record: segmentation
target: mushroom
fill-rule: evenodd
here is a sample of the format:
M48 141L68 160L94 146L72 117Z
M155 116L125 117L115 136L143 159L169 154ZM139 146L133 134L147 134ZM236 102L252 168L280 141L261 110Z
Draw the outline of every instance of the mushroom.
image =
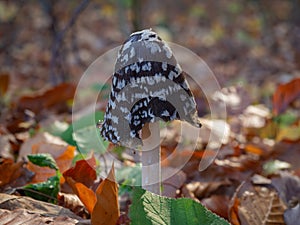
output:
M155 32L150 29L146 29L131 34L128 40L125 41L119 51L112 80L112 87L103 122L100 132L104 139L114 143L134 149L142 148L142 188L158 194L160 193L160 137L159 120L167 121L178 120L186 121L197 127L201 127L197 113L196 104L193 95L185 78L184 73L175 58L171 50L168 46Z

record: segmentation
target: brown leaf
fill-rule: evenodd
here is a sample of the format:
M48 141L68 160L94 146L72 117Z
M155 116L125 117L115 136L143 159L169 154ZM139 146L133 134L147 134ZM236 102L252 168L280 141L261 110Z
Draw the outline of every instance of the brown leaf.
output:
M60 192L58 195L58 203L59 205L69 209L77 215L83 218L87 218L88 216L88 212L87 212L85 207L77 195L73 194L69 194Z
M274 95L273 96L273 111L275 115L277 115L283 112L291 102L293 102L296 98L300 96L300 78L296 78L291 81L285 84L283 84L279 85Z
M56 224L60 225L67 224L75 224L83 220L80 217L71 212L71 211L60 206L44 202L38 201L28 197L10 195L6 194L0 193L0 224L14 225L17 224Z
M94 155L92 155L93 156L89 159L87 160L80 160L76 162L75 167L73 167L64 172L63 175L65 177L70 177L75 181L83 184L88 187L91 187L96 179L97 177L95 169L96 165L96 161Z
M224 189L224 187L232 185L230 184L232 183L227 180L223 180L221 181L203 182L192 182L186 185L187 189L190 191L199 199L205 198L212 195L214 193L219 189Z
M0 161L0 187L1 187L17 179L21 175L22 171L22 167L24 163L25 162L22 162L14 163L12 159L4 159Z
M287 207L286 206L279 197L276 191L263 186L252 185L251 182L244 182L237 190L233 199L234 204L230 207L230 219L233 219L236 223L236 215L240 223L244 225L259 224L270 224L268 223L277 224L285 224L284 221L283 214ZM235 224L232 220L231 223Z
M29 154L46 153L50 153L55 160L59 168L62 173L68 169L71 165L75 152L75 147L68 144L59 138L51 135L48 133L41 133L27 140L21 147L18 160L25 158ZM28 169L34 172L35 176L32 181L33 183L42 182L46 180L50 177L55 175L55 170L51 169L47 167L43 167L37 166L29 162L28 165ZM61 183L64 181L61 179Z
M2 98L4 96L8 89L10 78L9 74L7 73L3 73L1 74L0 75L0 98Z
M39 111L47 109L47 110L51 109L57 111L61 111L66 104L67 100L69 100L73 98L75 93L76 88L75 85L68 83L62 83L42 93L39 93L35 95L31 96L24 96L20 98L17 104L18 108L21 111L25 111L23 110L28 109L30 110L37 114Z
M238 207L240 203L239 199L235 197L234 198L232 204L230 205L229 216L229 222L230 220L231 224L236 225L240 225L240 223L238 215Z
M226 219L228 219L228 215L229 203L230 200L228 196L224 195L213 195L208 198L201 200L201 203L210 210L220 216Z
M81 201L85 206L89 213L91 214L95 205L97 200L96 197L95 193L90 189L81 183L75 181L70 177L66 177L66 180L67 182L71 187L74 193L78 196Z
M114 168L114 164L112 167L109 173L107 178L103 181L101 182L96 191L97 201L92 213L91 217L91 221L92 225L115 225L117 222L120 215L118 200L118 188L117 184L115 180Z

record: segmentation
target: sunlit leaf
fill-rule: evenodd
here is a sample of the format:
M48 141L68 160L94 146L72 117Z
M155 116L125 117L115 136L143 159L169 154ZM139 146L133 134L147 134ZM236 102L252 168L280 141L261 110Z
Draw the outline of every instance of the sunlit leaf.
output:
M264 173L267 175L275 174L279 172L281 170L292 168L290 167L292 166L288 163L283 161L277 160L273 160L275 161L270 161L264 164L263 167Z
M73 167L64 172L63 175L66 179L66 177L70 177L75 181L83 184L89 187L93 184L97 177L95 169L96 167L96 160L93 154L92 157L87 160L80 160L76 162L75 167Z
M11 182L16 180L22 173L22 166L24 163L25 162L20 162L16 163L11 159L2 159L0 163L0 187L10 183Z
M61 110L63 105L67 105L67 101L73 98L75 93L76 88L74 84L67 83L63 83L48 90L41 93L37 93L33 95L29 96L24 96L20 98L17 104L20 111L27 109L28 109L36 113L40 112L41 110L50 109L59 111Z
M96 127L96 124L100 121L98 120L102 120L104 116L104 113L100 111L97 111L93 113L82 117L71 124L60 136L63 140L72 145L76 146L76 142L73 138L73 132L91 126Z
M120 182L125 185L136 186L141 186L141 166L139 165L137 165L133 167L125 167L117 170L116 175L116 179L119 183Z
M109 142L104 140L100 134L100 132L94 127L96 126L90 126L74 131L74 132L72 136L78 147L78 149L82 154L88 153L92 151L99 153L104 153L106 150L109 144Z
M279 141L286 140L291 141L295 141L300 140L300 124L299 126L293 125L295 126L283 127L285 128L280 128L278 133L276 137L276 140Z
M39 154L27 155L28 158L30 162L41 167L48 167L53 169L58 170L58 169L57 165L55 161L51 155L46 153L42 153L44 154Z
M113 164L112 167L109 173L107 178L101 182L96 191L97 201L91 215L91 221L92 225L115 225L120 215L118 200L118 186L115 180L114 168Z
M66 180L67 182L71 187L73 191L79 198L86 208L90 214L91 214L96 203L96 194L90 189L83 184L78 182L76 182L70 177L66 177Z
M60 180L58 176L52 176L54 177L50 177L47 181L39 183L33 184L31 184L24 186L24 191L26 195L38 200L55 203L57 201L57 197L60 187Z
M133 196L133 202L130 208L130 216L132 225L137 225L141 224L146 225L155 224L159 224L166 225L164 224L180 225L184 224L193 225L209 225L214 224L225 225L229 225L229 223L215 214L208 210L202 205L196 202L191 199L182 198L178 199L173 199L153 194L145 190L139 188L135 188Z
M279 85L273 97L273 111L275 115L277 115L283 112L291 102L292 102L297 98L300 96L300 87L299 89L300 83L300 78L296 78L291 81L285 84L283 84Z

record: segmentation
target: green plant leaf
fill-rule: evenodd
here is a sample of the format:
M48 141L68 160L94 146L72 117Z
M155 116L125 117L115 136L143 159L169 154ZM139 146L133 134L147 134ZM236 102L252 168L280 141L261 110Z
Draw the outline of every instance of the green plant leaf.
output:
M183 198L177 199L173 199L153 194L147 191L140 188L134 188L133 197L133 201L129 213L132 225L142 224L145 225L159 224L160 225L170 225L168 224L177 225L200 225L198 224L205 225L217 224L220 225L230 225L227 221L218 216L207 209L201 204L196 202L191 199Z
M79 151L84 154L93 151L97 153L103 154L106 150L109 144L109 142L104 140L100 135L100 132L94 126L90 126L74 131L73 135L73 139L76 143Z
M99 120L102 120L104 116L104 113L100 111L97 111L95 112L82 117L69 126L60 136L62 139L71 145L76 146L76 142L73 138L73 132L90 126L94 126L95 127Z
M142 175L141 172L141 164L137 164L136 166L130 167L124 167L117 170L116 171L116 179L118 183L120 183L119 191L119 195L122 195L126 193L131 193L132 191L132 187L137 186L141 186Z
M281 170L290 169L291 167L292 166L288 163L283 161L277 160L271 160L273 161L266 162L263 166L263 172L265 175L269 175L278 173Z
M53 169L58 170L58 167L55 160L54 159L51 155L47 153L42 153L44 154L37 154L27 155L29 161L36 165L43 167L49 167Z
M60 185L60 181L59 176L55 176L48 178L48 180L44 182L32 184L29 184L23 187L25 195L29 196L35 199L43 201L48 202L56 203Z

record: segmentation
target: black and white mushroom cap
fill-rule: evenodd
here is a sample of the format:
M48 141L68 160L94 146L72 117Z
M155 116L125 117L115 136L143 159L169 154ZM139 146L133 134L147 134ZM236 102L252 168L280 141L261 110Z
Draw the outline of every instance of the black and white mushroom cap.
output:
M186 80L183 72L176 60L171 50L165 42L154 32L150 29L146 29L131 34L128 40L126 40L119 51L112 80L112 87L103 122L100 132L103 137L110 142L131 148L136 148L142 145L142 141L139 134L141 129L146 123L153 122L160 120L166 121L179 120L186 121L197 127L201 127L197 113L196 104L192 93Z

